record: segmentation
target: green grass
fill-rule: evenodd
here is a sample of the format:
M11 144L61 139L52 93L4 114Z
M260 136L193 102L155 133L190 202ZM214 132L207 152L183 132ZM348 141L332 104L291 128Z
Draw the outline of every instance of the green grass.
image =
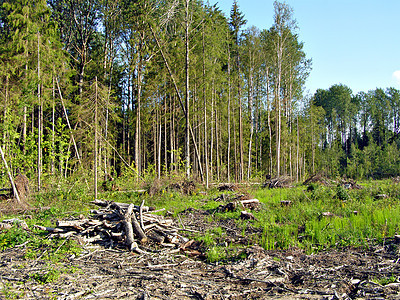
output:
M301 185L290 189L255 189L247 191L262 203L260 210L252 211L257 220L245 221L240 219L240 208L230 212L219 211L218 207L227 203L213 200L222 193L215 190L209 190L206 195L198 193L188 196L161 187L159 192L154 196L132 192L100 192L98 198L119 202L131 202L138 205L144 200L146 205L165 209L164 213L171 212L173 217L189 208L208 210L211 213L204 217L204 222L216 227L209 229L206 233L191 236L204 242L207 251L207 260L211 262L229 259L241 256L243 245L229 243L228 247L223 243L226 235L225 229L215 224L224 220L234 220L241 235L247 238L249 245L257 244L268 250L285 249L293 247L304 249L309 253L316 252L324 249L348 247L367 247L372 243L381 243L386 238L400 233L400 186L390 180L362 182L363 190L347 190L339 186L328 187L317 184L306 186ZM94 195L87 189L86 183L82 180L77 182L53 184L34 196L30 203L35 207L51 207L31 213L31 219L25 220L30 227L34 224L53 227L57 219L88 214L90 209L96 208L89 204ZM30 232L14 227L7 231L0 232L0 250L27 242L26 259L35 259L39 257L56 263L72 255L79 255L80 246L69 240L47 239L46 233L34 229ZM281 201L290 201L291 205L282 207ZM387 194L387 198L375 198L380 194ZM254 233L248 234L252 226L257 229ZM325 212L330 212L333 216L324 216ZM49 273L49 279L43 278L38 280L53 280ZM15 217L9 215L1 218Z
M315 186L307 191L307 187L301 186L288 190L258 190L255 195L266 207L255 214L258 221L255 225L263 229L261 244L265 249L285 249L291 247L300 247L312 252L334 247L357 246L365 246L372 241L379 242L400 232L400 205L398 204L400 187L388 181L368 182L362 190L345 190L341 187L333 187ZM389 194L388 198L376 200L374 196L381 193ZM291 206L280 206L281 200L291 200ZM323 212L331 212L333 216L324 216Z

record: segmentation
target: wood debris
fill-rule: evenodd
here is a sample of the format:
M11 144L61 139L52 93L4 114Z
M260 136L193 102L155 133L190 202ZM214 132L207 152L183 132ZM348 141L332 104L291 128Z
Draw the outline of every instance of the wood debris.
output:
M265 182L263 186L271 189L274 188L288 188L292 187L293 180L292 179L290 176L279 176L281 177L274 178Z
M249 209L254 210L259 209L261 204L260 203L258 199L245 199L247 200L242 200L234 201L230 202L225 205L221 205L216 209L220 212L230 212L234 211L239 208Z
M244 220L256 220L256 219L253 214L246 211L241 211L241 213L240 218Z
M346 189L362 189L362 186L358 184L357 183L355 180L351 179L346 179L348 180L343 179L340 184Z
M25 221L21 220L17 218L12 218L14 219L9 219L1 221L0 224L0 231L2 230L6 230L10 229L14 226L16 226L25 230L29 230L28 226Z
M229 191L234 192L238 190L238 189L237 185L236 185L232 183L222 183L216 188L220 191Z
M377 200L382 199L386 199L390 197L386 194L378 194L373 197Z
M280 202L282 207L285 206L289 206L293 203L291 201L287 200L283 200Z
M312 183L318 183L326 186L330 186L331 184L330 180L323 174L322 173L318 173L311 176L304 181L303 185L308 185Z
M175 248L184 251L186 250L180 246L190 241L178 232L186 230L173 226L173 220L154 213L164 210L156 210L154 208L142 205L138 206L132 204L112 202L101 200L95 200L90 203L102 207L91 211L92 216L86 219L83 215L80 219L64 220L57 221L55 228L39 226L35 225L36 228L50 232L51 237L68 238L75 236L82 244L96 243L108 248L113 248L122 244L131 251L142 254L147 253L146 247L152 245L156 248Z

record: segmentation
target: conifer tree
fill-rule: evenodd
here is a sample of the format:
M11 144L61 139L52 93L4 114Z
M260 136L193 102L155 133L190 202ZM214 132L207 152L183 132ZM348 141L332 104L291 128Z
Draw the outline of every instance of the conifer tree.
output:
M236 0L234 0L230 16L230 25L233 42L232 45L232 52L234 53L236 64L236 71L237 79L236 77L237 89L237 99L239 114L238 118L239 126L239 154L240 158L239 167L239 180L243 180L244 176L244 164L243 135L242 112L241 93L242 89L240 61L240 49L241 29L247 22L244 18L243 14L240 11Z

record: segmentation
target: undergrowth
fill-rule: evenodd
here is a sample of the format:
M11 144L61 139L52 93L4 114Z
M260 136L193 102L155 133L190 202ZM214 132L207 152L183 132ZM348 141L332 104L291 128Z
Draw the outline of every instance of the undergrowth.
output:
M261 244L266 250L283 249L294 247L299 247L305 249L309 252L315 252L323 249L353 246L358 247L367 246L372 243L380 243L386 238L399 233L400 229L400 207L398 203L400 192L399 186L388 180L379 182L366 182L361 189L347 190L341 187L314 186L308 189L303 186L288 190L259 190L255 192L256 197L265 205L263 209L255 213L257 220L253 225L263 228L263 233L261 239ZM291 201L289 206L279 205L282 200ZM388 197L376 198L376 195L385 193Z
M275 250L293 248L300 248L310 253L332 248L353 247L367 247L373 243L380 243L400 232L400 186L389 180L382 181L367 181L362 183L362 189L346 189L341 186L326 186L314 183L307 186L301 185L288 189L249 189L245 191L261 201L261 208L252 212L256 220L240 220L240 208L226 212L217 210L219 206L228 202L229 198L224 202L213 200L222 193L213 188L205 192L201 186L197 186L189 195L184 195L178 191L169 188L170 181L158 182L155 194L136 191L134 186L129 192L113 191L100 191L98 198L119 202L131 202L139 206L145 200L145 205L166 209L160 214L166 214L179 219L179 214L190 208L210 211L203 221L213 225L222 220L234 220L242 236L246 238L248 245L236 244L225 241L228 234L225 229L217 225L203 233L191 236L203 243L208 262L214 262L243 257L243 246L258 245L267 250ZM81 181L58 184L54 183L33 196L30 201L33 209L25 220L30 228L34 224L50 227L55 225L56 220L82 214L87 215L93 207L89 202L94 199L85 181ZM29 232L17 227L0 232L0 250L26 243L26 259L43 259L56 263L69 257L79 255L81 247L71 240L48 239L45 233L35 229ZM33 279L44 282L58 279L57 274L49 271L47 277L39 277L32 275ZM3 219L22 216L2 215ZM225 193L229 195L234 195L233 191Z

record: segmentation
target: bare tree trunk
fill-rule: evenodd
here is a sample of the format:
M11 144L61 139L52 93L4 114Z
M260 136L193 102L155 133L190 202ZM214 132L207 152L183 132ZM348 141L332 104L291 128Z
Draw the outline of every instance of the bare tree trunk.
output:
M239 57L238 59L238 94L239 114L239 137L240 157L240 181L242 181L244 177L244 157L243 142L244 144L243 137L243 130L242 113L241 94L241 78L240 74Z
M167 136L167 98L166 91L164 91L164 168L166 173L168 173L168 158L167 147L168 143Z
M174 108L175 104L174 97L172 94L172 98L170 102L170 113L171 111L170 118L170 170L171 172L175 170L174 165L175 167L175 131L174 133L175 127Z
M210 132L211 136L210 137L210 159L209 157L210 163L210 177L213 178L214 178L214 151L213 151L215 147L214 144L214 127L215 129L214 120L214 95L215 94L211 93L211 112L210 121L211 125Z
M42 111L43 109L41 97L41 87L40 66L40 36L38 31L37 34L37 69L38 83L37 90L38 96L37 94L38 100L38 146L37 144L38 150L38 158L37 165L38 179L37 177L38 183L38 189L40 192L41 186L42 164L42 144L41 146L42 138Z
M137 73L137 87L136 108L136 118L135 139L135 162L138 175L137 181L139 179L141 172L141 168L142 168L140 159L140 150L141 144L140 146L141 134L141 100L142 78L142 70L141 64L140 60L139 63Z
M202 40L203 60L203 97L204 123L204 153L205 171L206 187L208 190L209 186L209 171L208 150L207 129L207 113L206 92L206 77L205 56L205 45L204 26L204 22L203 24Z
M161 177L161 154L162 134L161 113L161 108L159 105L158 114L157 112L158 118L157 116L158 122L158 162L157 166L158 172L158 179L162 178Z
M219 150L220 146L219 139L220 134L218 134L219 132L218 121L218 117L217 110L215 110L215 130L216 148L216 156L217 174L217 179L219 183L220 181L220 171L221 167L220 166L220 159Z
M189 6L190 0L186 0L185 3L185 80L185 89L186 93L185 98L186 107L185 108L186 112L185 119L186 117L186 122L185 145L186 169L186 174L187 178L190 178L190 146L189 133L190 135L189 128L189 26L190 28L189 19Z
M153 112L156 114L154 118L152 118L152 125L153 149L153 162L155 170L157 170L157 158L158 144L157 142L158 136L157 132L158 128L158 112L156 109L158 108L153 108L157 111Z
M51 163L51 174L55 175L55 80L53 75L53 79L52 98L53 102L52 103L52 136Z
M22 136L23 145L23 153L25 156L26 150L26 146L27 130L27 106L24 105L23 110L23 133L22 131L23 137ZM6 108L5 110L5 115L6 113ZM5 142L5 138L4 136L4 140Z
M231 88L230 59L230 49L228 44L228 95L227 118L228 116L227 125L228 135L227 156L227 182L229 183L231 178L230 169L231 169L230 162L231 142L231 127L230 123L231 119Z
M96 201L98 194L97 186L98 178L97 173L98 153L98 135L97 131L98 117L97 109L98 105L97 106L98 98L98 90L97 75L95 78L95 110L94 129L95 133L94 136L95 136L94 141L94 160L93 164L94 168L94 198Z
M12 175L9 168L6 160L5 157L4 153L1 146L0 147L0 154L4 164L7 171L8 176L11 184L14 195L17 200L18 203L21 203L18 192L14 183Z
M313 119L312 106L311 108L311 134L312 142L311 140L312 152L312 174L315 174L315 155L314 138L314 126Z
M108 85L107 95L106 102L106 108L105 106L106 114L105 122L104 137L107 144L108 139L108 135L109 117L109 105L111 90L111 80L110 78ZM104 148L104 171L105 181L107 178L109 165L108 150L107 145L105 145ZM112 73L112 67L111 65L110 75L109 75L111 79Z
M276 89L277 90L275 94L276 108L276 176L279 177L280 175L280 170L281 150L281 111L280 90L280 73L278 76L278 83ZM280 72L279 69L278 72Z
M9 94L8 96L9 90L9 78L10 77L6 76L6 85L5 98L4 105L3 124L3 144L6 145L7 135L8 128L7 119L8 104L8 100ZM23 143L24 155L26 150L25 147L26 143L24 142L26 141L25 139ZM26 123L26 114L25 116L25 125ZM24 106L25 112L26 110L26 106Z
M249 96L248 94L249 99L249 103L250 125L250 136L249 141L248 158L247 179L248 180L250 179L251 173L251 164L252 158L251 160L252 148L252 143L254 131L254 123L253 102L253 75L251 69L253 67L250 67L249 86Z
M267 99L267 115L268 121L269 141L269 156L270 160L269 165L269 175L272 175L273 166L272 149L272 137L271 118L271 112L269 94L270 94L269 87L269 78L268 80L269 73L267 68L267 85L266 89Z
M296 181L299 182L299 150L300 146L299 137L299 117L297 114L297 142L296 159Z

